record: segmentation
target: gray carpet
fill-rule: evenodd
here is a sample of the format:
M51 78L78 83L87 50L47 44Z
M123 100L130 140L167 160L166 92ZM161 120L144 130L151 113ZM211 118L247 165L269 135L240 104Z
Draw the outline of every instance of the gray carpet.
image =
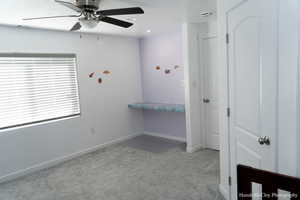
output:
M41 171L17 180L6 183L0 185L0 200L217 200L222 199L217 189L218 185L218 175L219 171L218 152L207 150L199 151L191 154L184 152L180 145L171 148L161 153L154 153L150 151L130 147L129 142L111 146L67 162L56 167Z
M167 139L156 137L146 135L142 135L134 138L123 143L121 144L129 147L138 149L151 152L154 153L161 153L166 152L174 148L182 147L183 151L185 148L185 143Z

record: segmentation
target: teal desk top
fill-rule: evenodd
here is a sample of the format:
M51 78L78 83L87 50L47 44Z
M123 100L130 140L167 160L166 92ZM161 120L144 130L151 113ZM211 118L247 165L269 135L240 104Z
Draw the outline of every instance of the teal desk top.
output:
M185 111L185 105L183 104L170 104L152 103L135 103L133 104L129 104L128 107L134 109L151 110L165 112L175 112L184 113Z

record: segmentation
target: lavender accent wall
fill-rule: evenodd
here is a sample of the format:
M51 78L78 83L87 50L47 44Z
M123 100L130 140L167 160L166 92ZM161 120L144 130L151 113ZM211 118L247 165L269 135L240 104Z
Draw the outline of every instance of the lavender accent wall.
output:
M157 133L161 135L170 136L176 138L180 138L185 139L186 137L186 129L185 114L183 113L164 112L148 111L144 111L144 128L145 132L152 133Z
M185 104L184 83L183 54L182 39L182 32L179 28L178 30L165 34L148 37L140 40L141 60L141 66L143 93L144 102L155 103ZM184 113L157 112L153 111L144 111L144 131L147 132L159 134L163 136L175 137L185 139L186 137L186 122ZM167 69L171 70L170 74L164 73ZM160 66L160 70L156 70L156 66ZM179 68L175 69L176 64Z
M177 104L184 104L184 87L183 82L184 78L183 63L182 40L182 34L180 29L178 31L167 34L150 37L145 38L141 40L140 44L142 61L142 74L143 94L145 102L171 103ZM166 69L171 69L171 74L165 74L164 71ZM158 65L162 68L159 71L154 68ZM176 70L174 68L175 64L181 67Z

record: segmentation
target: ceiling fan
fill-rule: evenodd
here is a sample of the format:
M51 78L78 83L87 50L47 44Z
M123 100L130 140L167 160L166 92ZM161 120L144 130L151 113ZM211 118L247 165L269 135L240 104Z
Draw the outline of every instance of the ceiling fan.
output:
M59 0L54 1L77 12L79 15L73 15L53 16L45 17L29 18L25 18L22 20L37 20L41 19L60 18L65 18L72 17L80 19L69 31L75 31L80 30L83 26L87 28L93 28L97 26L100 21L115 25L120 27L127 28L132 27L133 23L128 22L114 18L108 16L121 15L144 14L143 8L137 7L125 8L105 10L99 10L99 5L101 0L76 0L75 4Z

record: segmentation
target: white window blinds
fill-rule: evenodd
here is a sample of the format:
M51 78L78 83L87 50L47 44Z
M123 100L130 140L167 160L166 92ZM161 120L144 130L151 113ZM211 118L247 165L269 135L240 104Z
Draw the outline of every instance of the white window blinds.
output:
M4 129L19 126L74 116L79 115L80 111L78 88L76 66L76 59L75 55L63 54L56 55L52 54L0 54L0 129Z

